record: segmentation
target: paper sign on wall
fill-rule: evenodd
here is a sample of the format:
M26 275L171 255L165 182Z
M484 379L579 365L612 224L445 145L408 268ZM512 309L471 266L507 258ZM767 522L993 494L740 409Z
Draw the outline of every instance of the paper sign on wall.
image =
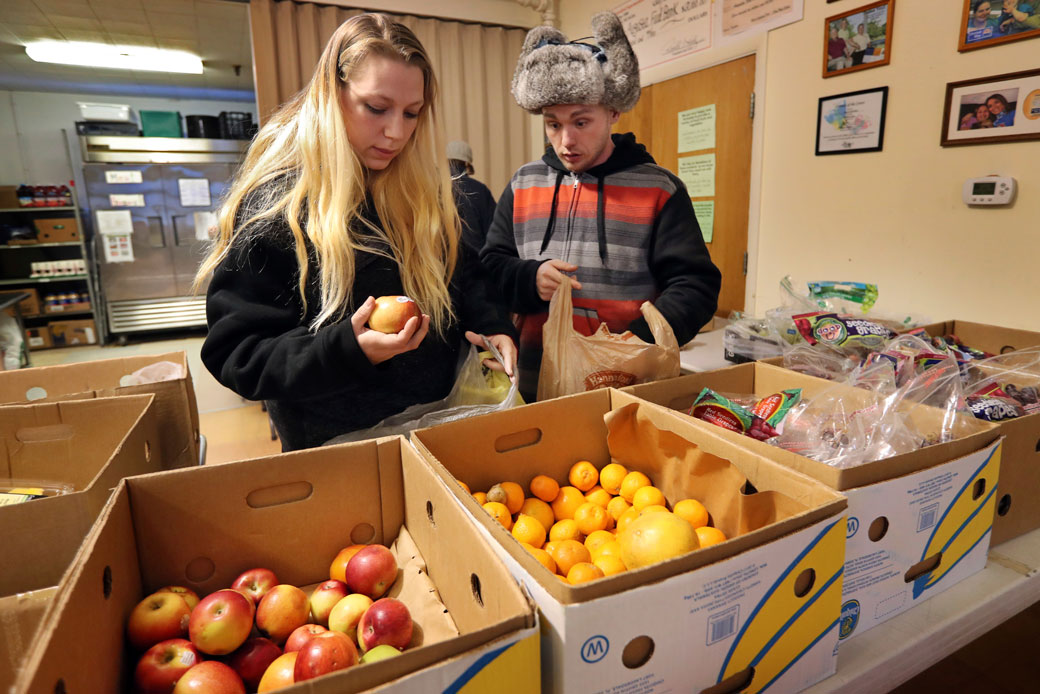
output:
M715 182L716 154L707 154L678 158L678 176L686 186L689 197L715 197Z
M133 225L130 210L100 210L96 211L97 231L101 237L105 260L108 263L134 262L134 258L132 241Z
M201 241L209 241L211 237L210 234L211 230L215 233L217 228L218 222L216 214L212 211L194 212L194 217L195 239Z
M145 199L143 194L109 194L109 200L111 207L145 207Z
M209 180L204 178L198 179L190 179L180 178L178 183L180 198L180 203L182 207L211 207L211 200L209 186Z
M625 29L626 34L638 59L640 71L710 47L712 39L712 6L710 0L684 0L680 2L661 3L657 0L629 0L614 8Z
M133 253L132 236L129 234L110 234L102 237L105 260L108 263L119 263L134 262L135 258Z
M142 183L142 173L138 170L123 170L121 171L105 171L105 178L107 184L125 184Z
M711 104L705 106L684 111L678 113L678 153L706 149L713 149L716 145L716 104Z
M705 243L712 243L713 239L713 232L715 209L715 203L712 199L707 201L692 201L693 208L696 216L697 221L702 233Z
M96 212L97 226L97 232L102 235L127 234L133 234L133 228L132 217L129 210L99 210Z

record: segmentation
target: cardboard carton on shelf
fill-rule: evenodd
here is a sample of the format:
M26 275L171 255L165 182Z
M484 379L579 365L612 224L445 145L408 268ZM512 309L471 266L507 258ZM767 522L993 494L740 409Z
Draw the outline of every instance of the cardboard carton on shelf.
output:
M700 429L713 430L734 443L820 481L848 496L848 533L845 563L841 639L853 637L943 591L986 566L1001 470L1001 433L995 425L964 417L963 429L971 433L954 440L850 468L841 469L694 418L685 414L704 387L723 393L744 393L764 397L788 388L801 388L803 398L811 398L840 385L758 362L626 388L625 392L669 408L674 416ZM922 432L937 432L943 418L940 409L917 405L907 412ZM845 395L854 408L868 405L868 393L848 386Z
M48 326L35 326L25 328L25 338L30 350L43 349L53 347L53 341Z
M603 389L419 430L411 436L415 444L538 605L543 620L543 692L701 691L725 683L726 690L798 691L835 671L845 530L845 497L824 485L714 434L683 422L664 409L611 389ZM649 566L578 585L569 585L547 570L457 482L461 480L475 491L509 480L526 488L538 473L565 481L573 463L586 459L600 469L613 459L648 475L672 503L683 497L703 499L717 526L730 536L728 541Z
M54 347L61 347L81 345L97 344L96 327L93 319L77 320L55 321L48 323Z
M80 236L77 222L74 217L61 218L36 218L34 223L38 231L38 243L76 242L80 240Z
M40 295L36 289L32 288L25 288L21 289L0 291L0 299L4 298L13 294L27 293L29 296L21 300L18 304L22 317L30 317L38 315L41 311ZM10 315L14 314L13 308L9 308L5 311Z
M426 565L426 577L432 581L458 632L411 648L395 658L353 668L308 682L306 690L315 694L356 692L378 687L387 692L484 691L478 683L495 682L495 692L536 692L539 678L538 624L531 603L420 456L400 436L297 452L218 466L207 466L127 479L118 487L64 580L17 684L20 692L52 692L59 681L68 692L116 692L135 666L137 656L124 646L125 621L132 608L150 592L169 584L187 585L202 595L228 586L245 567L270 567L282 582L303 587L327 579L331 560L341 548L357 542L390 544L406 528ZM412 610L424 638L433 633Z

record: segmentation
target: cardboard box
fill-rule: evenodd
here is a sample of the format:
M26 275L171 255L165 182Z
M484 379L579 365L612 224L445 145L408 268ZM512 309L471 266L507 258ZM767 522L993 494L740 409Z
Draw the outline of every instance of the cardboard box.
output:
M311 681L303 691L322 693L361 691L410 674L389 692L461 691L483 691L478 683L489 676L503 692L536 692L539 675L537 622L531 604L427 465L403 439L395 437L297 452L218 466L201 467L127 479L114 494L62 584L17 685L20 692L53 692L57 682L68 692L116 692L126 683L137 660L123 645L126 618L137 603L151 591L168 584L186 585L203 595L229 585L246 566L267 566L284 582L301 586L327 579L329 563L339 549L356 541L389 544L405 526L426 562L428 572L461 635L407 650L401 656Z
M864 632L984 568L991 536L1001 459L1000 432L994 425L969 418L962 423L971 434L955 440L846 469L840 469L685 415L704 386L719 392L756 394L763 397L787 388L802 388L804 397L811 398L840 385L759 362L627 388L626 392L678 411L677 416L699 428L716 431L728 439L820 481L848 496L848 520L841 639ZM915 406L908 413L922 431L937 431L942 413L933 407ZM868 393L848 386L847 399L866 406Z
M48 326L38 326L36 327L29 327L25 329L25 336L26 342L31 350L42 349L53 347L53 342ZM0 397L0 401L4 400Z
M18 186L8 185L0 186L0 209L15 209L20 207L17 192Z
M0 507L0 526L5 558L0 578L0 618L3 622L0 650L9 655L0 661L0 690L5 691L14 680L16 667L32 636L32 622L39 618L41 600L45 601L46 592L38 594L39 600L29 601L19 595L57 586L114 487L125 477L161 469L160 451L157 445L157 427L151 394L131 397L0 407L0 479L20 479L71 484L75 492ZM17 619L17 625L7 623L9 618Z
M33 220L38 231L38 243L77 242L81 239L76 217L63 217L61 218L40 218Z
M52 321L49 326L54 347L96 344L97 340L95 323L91 318L82 320Z
M0 598L0 655L0 688L6 689L13 684L15 674L22 664L46 609L56 592L56 586L37 590L17 593Z
M0 291L0 298L14 294L28 293L30 295L18 303L21 315L27 317L38 315L41 311L40 297L38 291L32 288L24 288L24 289ZM13 307L5 310L10 315L14 315Z
M959 320L948 320L943 322L939 322L921 326L929 335L936 336L956 335L967 346L976 348L995 354L1000 354L1040 346L1040 332L1009 328Z
M37 367L4 373L0 378L0 403L27 402L41 400L64 400L151 393L156 396L155 407L158 419L163 425L160 431L161 458L168 469L199 465L199 423L196 399L186 354L182 351L45 367ZM142 385L120 386L122 379L144 367L167 360L182 366L184 378Z
M598 692L701 691L722 682L751 679L749 691L797 691L834 672L844 543L844 497L814 480L789 470L709 432L700 431L659 408L612 389L602 389L415 431L412 439L513 572L533 596L543 618L543 692ZM526 486L537 473L563 480L574 461L585 459L601 468L611 460L605 416L621 431L630 423L641 434L660 437L660 449L688 451L693 457L662 466L640 458L650 447L635 445L617 456L629 469L642 469L672 501L683 496L706 497L690 488L704 478L702 465L732 471L740 481L719 493L732 493L745 510L762 511L729 516L709 506L717 525L732 536L730 541L643 568L573 587L552 576L454 480L462 480L478 491L506 479ZM795 584L811 577L810 586L796 595Z

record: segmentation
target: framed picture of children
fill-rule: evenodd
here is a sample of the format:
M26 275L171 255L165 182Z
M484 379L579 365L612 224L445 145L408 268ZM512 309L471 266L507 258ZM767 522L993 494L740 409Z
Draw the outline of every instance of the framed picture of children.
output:
M1007 42L1040 36L1040 0L963 0L962 18L959 39L959 51L963 52Z
M895 0L882 0L826 18L824 29L823 77L829 77L888 64L890 62L892 29Z
M946 89L941 146L950 146L1040 139L1040 68L1032 70L948 83Z

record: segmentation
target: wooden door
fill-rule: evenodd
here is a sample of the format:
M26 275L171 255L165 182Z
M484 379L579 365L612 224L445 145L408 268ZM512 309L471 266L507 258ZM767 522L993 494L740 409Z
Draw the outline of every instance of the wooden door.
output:
M713 260L723 273L718 312L723 315L744 308L752 130L755 56L752 55L645 87L636 108L621 117L615 129L618 133L632 131L651 153L658 164L678 174L679 158L711 153L715 154L715 196L692 197L696 201L714 200L714 222L713 239L707 246ZM711 104L715 105L715 148L678 152L678 113Z

